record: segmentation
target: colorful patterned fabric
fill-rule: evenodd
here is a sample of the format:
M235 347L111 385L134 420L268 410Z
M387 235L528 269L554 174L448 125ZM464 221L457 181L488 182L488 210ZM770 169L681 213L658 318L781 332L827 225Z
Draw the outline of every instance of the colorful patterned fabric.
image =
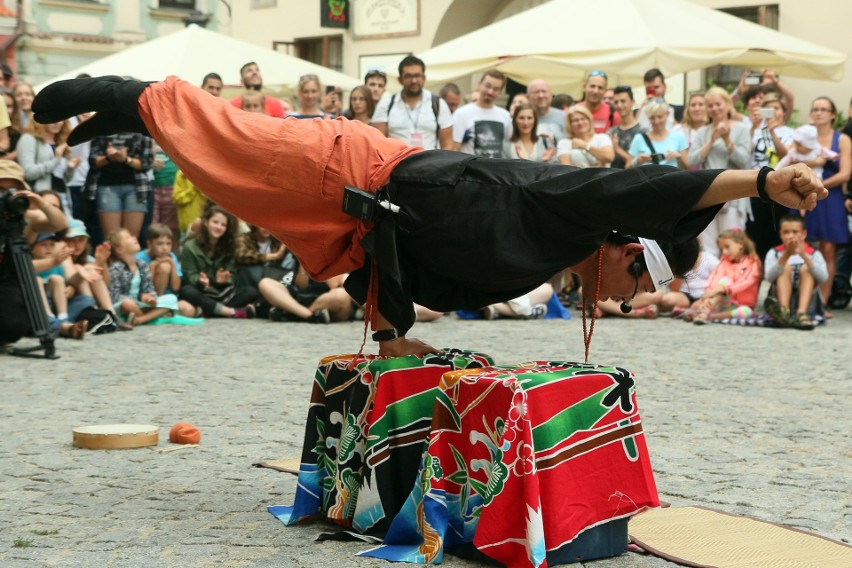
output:
M295 502L292 507L269 507L270 512L286 524L293 524L303 519L320 517L361 532L383 532L402 506L417 481L418 471L429 434L439 383L444 372L462 369L482 369L494 363L488 355L452 349L434 355L387 358L369 356L340 355L323 359L318 368L311 397Z
M633 374L624 369L563 362L535 362L516 367L496 367L479 371L456 371L443 375L433 414L428 451L424 454L418 483L391 525L382 546L361 554L390 560L424 563L442 561L444 548L471 542L484 554L508 566L546 566L546 553L560 548L586 530L660 505L636 403Z

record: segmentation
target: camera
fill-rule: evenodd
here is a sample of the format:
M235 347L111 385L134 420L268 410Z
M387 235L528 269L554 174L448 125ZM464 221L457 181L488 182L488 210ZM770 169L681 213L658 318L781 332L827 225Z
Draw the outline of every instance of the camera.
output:
M547 149L550 147L550 142L551 140L549 135L545 134L540 134L539 137L542 141L544 148Z
M665 161L665 155L660 153L655 153L651 155L652 162L655 164L659 164Z
M19 231L22 226L23 217L29 206L29 202L26 196L20 195L16 195L14 190L11 189L0 196L0 234Z
M775 116L775 109L771 108L761 108L760 111L760 115L762 119L766 120L770 120L774 118Z
M758 72L752 72L744 79L744 84L750 86L759 85L762 80L762 74Z

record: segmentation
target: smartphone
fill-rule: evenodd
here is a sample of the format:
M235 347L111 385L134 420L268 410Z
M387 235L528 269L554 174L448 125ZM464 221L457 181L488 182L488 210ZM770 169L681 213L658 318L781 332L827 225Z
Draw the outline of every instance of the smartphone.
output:
M765 120L770 120L774 118L776 113L775 109L771 108L760 108L760 114L761 118Z
M336 89L337 88L333 85L329 85L328 87L327 85L325 90L326 94L328 94L334 92Z
M652 154L651 158L653 163L655 164L659 164L665 161L665 156L664 154L656 153L657 154Z
M657 96L656 90L655 88L651 86L647 86L645 90L646 92L646 96L650 98L653 98Z
M744 84L750 86L759 85L762 80L762 74L757 72L752 72L744 79Z

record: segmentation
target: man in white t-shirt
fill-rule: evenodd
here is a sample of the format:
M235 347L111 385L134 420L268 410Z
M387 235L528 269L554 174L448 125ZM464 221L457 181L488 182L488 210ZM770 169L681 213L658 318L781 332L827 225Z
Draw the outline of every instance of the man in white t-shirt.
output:
M512 119L507 110L494 105L506 82L505 74L495 69L489 69L482 77L477 88L479 95L477 100L458 109L453 118L453 140L457 151L484 157L498 158L502 157L504 141L508 141L512 134Z
M566 137L566 116L565 112L552 106L553 96L549 84L542 79L535 79L528 84L527 91L528 98L535 109L536 114L538 118L538 134L551 134L557 142Z
M445 101L422 88L426 79L424 62L415 56L407 56L399 64L399 81L402 86L401 91L389 97L384 97L377 106L372 118L372 124L387 137L398 139L410 145L430 149L453 149L452 134L453 117Z

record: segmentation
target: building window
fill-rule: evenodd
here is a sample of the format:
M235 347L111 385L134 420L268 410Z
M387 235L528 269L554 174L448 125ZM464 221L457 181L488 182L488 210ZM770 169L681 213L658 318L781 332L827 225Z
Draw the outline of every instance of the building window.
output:
M295 55L301 58L337 71L342 71L343 67L343 43L341 35L312 38L296 39L294 43Z
M191 10L195 10L195 0L159 0L159 9L170 9Z
M269 8L273 8L277 7L277 0L251 0L250 7L253 10L258 9Z
M721 11L756 24L777 30L779 23L779 4L765 4L753 6L724 8ZM761 71L757 69L751 70L742 67L725 65L718 65L706 69L706 83L719 85L730 91L737 86L743 71Z

